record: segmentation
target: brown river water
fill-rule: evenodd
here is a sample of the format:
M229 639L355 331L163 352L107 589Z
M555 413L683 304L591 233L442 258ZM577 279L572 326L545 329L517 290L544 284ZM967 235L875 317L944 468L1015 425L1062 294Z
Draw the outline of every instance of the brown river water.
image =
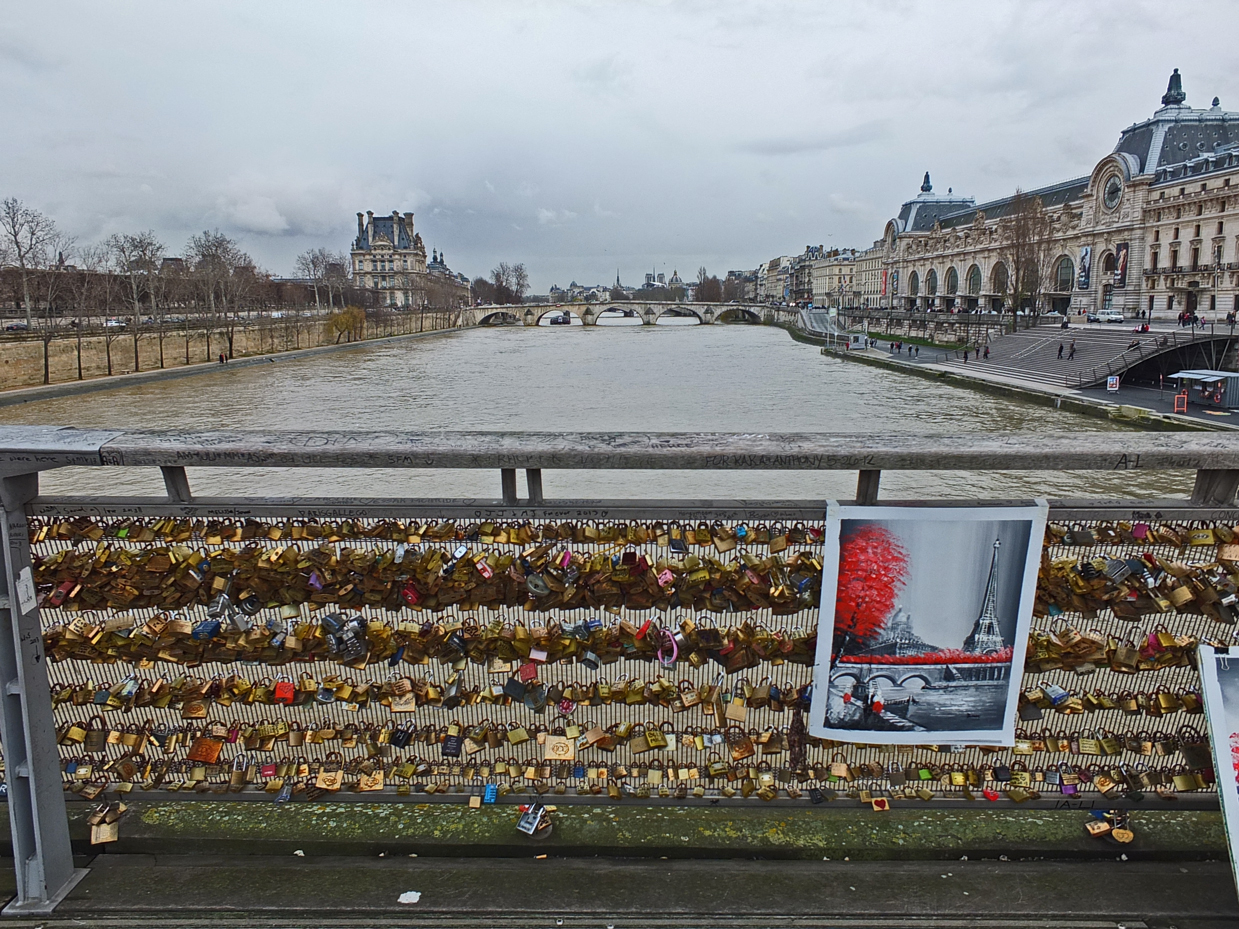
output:
M1122 428L1107 422L822 356L817 348L795 342L780 329L741 325L688 326L677 320L656 325L476 329L245 368L227 368L179 379L3 408L0 422L140 429L392 430L829 432L862 435L1069 432L1103 433ZM543 474L547 498L823 499L854 496L856 472L564 471ZM191 487L198 495L498 497L500 476L494 471L369 471L206 468L190 470ZM883 499L1032 497L1140 499L1186 495L1193 477L1185 472L886 472L881 480ZM42 476L43 493L163 493L156 469L66 469Z

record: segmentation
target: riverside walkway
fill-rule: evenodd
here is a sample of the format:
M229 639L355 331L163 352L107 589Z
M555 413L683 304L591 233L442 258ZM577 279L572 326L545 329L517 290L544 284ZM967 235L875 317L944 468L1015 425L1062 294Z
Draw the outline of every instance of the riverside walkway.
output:
M1208 411L1192 404L1186 414L1174 414L1174 385L1167 380L1163 388L1126 383L1125 372L1160 355L1169 373L1189 367L1210 367L1221 364L1239 340L1228 330L1182 330L1168 324L1159 324L1148 333L1132 333L1132 327L1099 324L1073 325L1064 331L1058 324L1045 324L990 340L988 359L971 346L965 362L963 349L947 350L904 343L902 351L892 350L899 340L879 338L871 348L836 353L843 357L856 357L909 369L955 376L978 385L990 385L1057 398L1072 398L1112 408L1128 407L1181 421L1199 423L1213 429L1239 428L1239 413ZM1105 379L1107 363L1121 376L1118 392L1107 391ZM1057 357L1060 344L1064 348L1062 360ZM1140 342L1140 348L1130 348L1134 340ZM1075 357L1070 357L1074 341Z

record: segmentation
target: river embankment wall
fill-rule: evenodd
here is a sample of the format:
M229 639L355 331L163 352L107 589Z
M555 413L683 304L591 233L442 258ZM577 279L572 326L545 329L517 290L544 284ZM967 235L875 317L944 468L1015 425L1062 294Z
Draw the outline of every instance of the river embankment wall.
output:
M321 317L306 319L268 319L248 325L236 325L231 334L220 328L168 329L162 335L154 330L143 331L137 340L125 329L51 338L46 343L46 379L45 374L45 341L37 336L26 335L0 339L0 392L36 386L52 386L178 369L196 369L217 362L221 351L235 360L264 356L284 355L307 349L348 344L369 344L381 339L455 328L459 314L445 311L410 314L367 324L360 333L340 333Z

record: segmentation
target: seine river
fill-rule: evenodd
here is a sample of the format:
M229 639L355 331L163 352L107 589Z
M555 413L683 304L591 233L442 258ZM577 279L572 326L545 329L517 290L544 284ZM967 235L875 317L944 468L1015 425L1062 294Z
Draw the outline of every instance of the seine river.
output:
M127 428L396 430L829 432L889 434L1067 431L1104 432L1117 428L1104 421L1029 405L822 356L815 347L794 342L784 331L755 325L656 325L477 329L246 368L223 368L193 377L5 408L0 416L5 422ZM856 473L770 472L592 472L547 472L544 476L547 497L666 497L776 499L850 498L855 492ZM1075 472L1035 473L886 472L882 482L882 497L1065 497L1146 498L1186 494L1191 475ZM201 469L189 473L196 494L422 496L499 496L497 472L339 471L237 471ZM157 470L96 469L47 473L43 492L163 492Z

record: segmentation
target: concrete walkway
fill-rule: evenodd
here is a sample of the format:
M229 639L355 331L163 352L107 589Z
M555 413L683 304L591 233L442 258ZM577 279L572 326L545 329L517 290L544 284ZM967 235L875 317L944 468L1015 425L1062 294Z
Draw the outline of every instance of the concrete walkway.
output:
M1014 861L889 862L653 861L581 859L450 859L224 858L106 855L90 861L91 872L51 917L13 920L7 924L24 927L306 926L603 927L843 927L948 929L952 927L1073 927L1216 929L1239 926L1239 906L1228 862L1181 863Z

